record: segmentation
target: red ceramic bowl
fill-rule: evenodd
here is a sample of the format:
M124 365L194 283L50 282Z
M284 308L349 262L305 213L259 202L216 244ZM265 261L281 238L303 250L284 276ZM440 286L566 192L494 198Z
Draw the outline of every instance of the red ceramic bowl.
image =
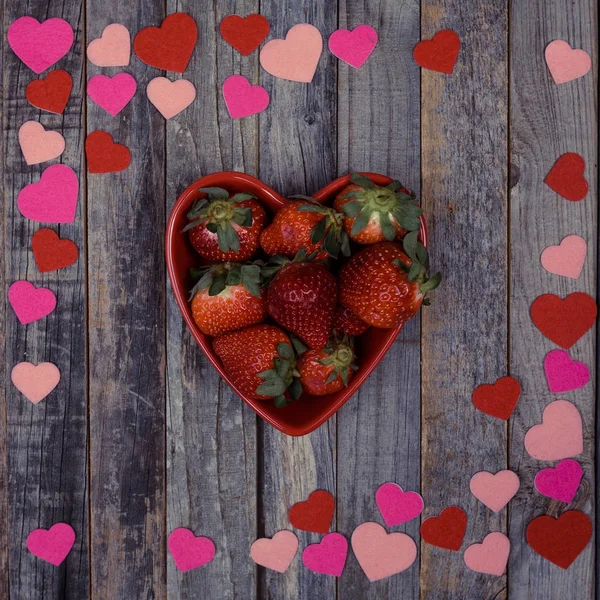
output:
M182 231L187 223L186 215L194 201L200 197L198 189L208 187L222 187L233 193L248 192L256 196L271 215L288 201L269 187L252 176L236 172L221 172L204 177L191 184L180 196L171 212L166 233L166 256L169 276L177 302L190 331L210 361L221 376L240 397L258 414L276 428L289 435L296 436L304 435L316 429L334 414L360 387L381 360L400 332L401 327L387 330L371 328L356 340L358 369L347 388L337 393L319 397L304 395L298 400L281 409L276 408L272 401L258 401L245 397L230 380L223 369L220 360L213 350L210 337L203 334L195 325L188 299L190 290L193 286L189 273L190 268L198 266L201 261L189 242L187 234ZM329 203L351 181L348 175L332 182L313 196L318 202ZM380 174L364 173L379 185L391 184L391 179ZM420 240L427 247L427 235L425 223L421 217Z

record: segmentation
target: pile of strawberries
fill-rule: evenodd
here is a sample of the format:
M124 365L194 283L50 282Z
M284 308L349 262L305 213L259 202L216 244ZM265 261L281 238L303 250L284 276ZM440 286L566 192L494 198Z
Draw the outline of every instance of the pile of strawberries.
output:
M196 284L191 293L192 310L195 323L204 334L213 337L213 347L227 374L242 394L257 400L274 400L276 406L281 407L305 394L321 396L339 391L348 385L356 368L355 337L363 334L370 328L397 328L415 315L429 292L439 286L440 274L428 277L429 263L427 250L418 239L422 211L414 195L396 181L385 187L378 186L366 176L353 174L349 185L335 198L332 208L307 197L295 196L270 221L261 203L250 193L231 194L221 187L200 189L204 197L195 202L187 216L189 240L206 265L192 271Z

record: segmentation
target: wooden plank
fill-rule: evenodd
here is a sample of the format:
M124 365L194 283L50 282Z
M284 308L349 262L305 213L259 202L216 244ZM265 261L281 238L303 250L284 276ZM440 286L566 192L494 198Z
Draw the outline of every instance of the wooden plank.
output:
M256 416L219 377L187 330L172 293L167 289L167 498L167 532L179 527L189 527L198 535L207 535L215 541L217 548L216 559L206 567L183 574L177 571L172 560L168 559L168 595L172 598L210 598L216 595L224 600L237 598L252 599L256 594L256 570L249 558L249 549L257 532L256 495L257 468L256 461ZM228 14L251 14L258 11L258 2L253 0L218 2L208 8L190 0L168 3L168 12L182 10L192 15L199 25L199 42L184 77L192 81L197 89L199 97L191 106L167 124L167 211L187 186L202 175L224 170L237 170L255 174L257 170L257 117L234 121L228 115L221 93L222 82L231 74L242 74L255 82L258 63L257 53L247 58L238 54L221 38L215 26Z
M88 510L86 445L87 441L86 312L85 191L81 190L74 224L50 225L61 237L72 239L80 249L80 258L73 267L40 275L30 250L32 234L42 226L23 217L17 209L17 196L25 185L37 181L48 163L30 167L26 165L18 145L18 128L27 120L39 121L48 129L60 131L66 141L66 150L58 161L72 167L83 181L82 149L83 145L82 74L81 46L83 37L81 5L51 0L28 2L26 13L42 21L53 16L65 18L76 30L73 49L55 66L67 70L73 78L73 88L67 109L62 116L41 112L25 100L25 86L37 76L18 59L8 47L4 47L3 108L3 130L5 142L4 207L5 290L15 280L26 279L36 285L50 288L57 296L57 308L50 316L27 326L20 325L11 309L6 312L6 378L4 383L6 392L8 473L8 510L7 527L9 546L10 593L13 598L87 597L89 589ZM55 363L61 371L61 382L55 391L37 406L30 403L9 383L8 374L14 365L22 361ZM59 521L70 523L76 531L75 547L59 569L36 558L27 551L25 541L31 530L41 527L47 528ZM6 26L25 13L22 4L5 1L4 6L4 22Z
M431 263L444 271L445 279L422 318L422 489L426 507L423 518L435 515L449 505L458 505L467 511L469 522L462 549L481 540L491 531L506 531L506 510L496 516L470 494L468 481L478 470L497 471L506 467L506 425L474 409L470 396L477 385L493 381L507 374L507 118L507 1L490 2L442 0L423 0L421 7L421 38L430 40L437 31L450 27L460 35L462 47L452 76L422 70L422 197L431 232ZM506 577L494 578L465 569L462 553L438 549L423 542L421 546L421 596L428 598L506 598Z
M339 175L358 170L384 173L399 179L418 194L420 185L420 72L411 55L413 46L420 40L419 0L402 3L366 3L355 0L340 0L340 27L351 29L362 23L370 24L378 30L379 44L366 65L359 71L339 62L338 131ZM418 317L406 326L400 337L368 381L338 414L338 530L350 536L354 528L364 521L383 522L375 503L375 490L387 481L397 482L406 490L420 490L420 326ZM352 556L338 585L339 598L414 599L419 597L419 561L403 574L371 584ZM417 542L419 521L415 520L405 526L393 530L406 532Z
M163 233L165 226L164 144L165 140L164 118L148 103L145 90L150 79L163 73L144 64L133 55L129 67L100 69L87 62L87 78L100 72L111 75L123 71L135 74L139 91L116 119L88 100L87 105L87 132L102 128L131 149L132 161L125 171L109 174L88 174L89 306L90 423L92 578L92 590L94 598L164 598L166 594L165 475L165 280ZM133 2L88 2L86 12L87 39L99 38L105 26L116 22L127 26L133 37L142 26L159 25L164 16L162 4L151 0L137 0Z
M568 570L561 570L533 552L526 542L525 533L529 522L536 516L548 513L555 517L568 508L583 510L595 522L595 373L590 384L579 391L557 395L549 393L543 370L544 357L555 345L541 335L533 325L529 315L530 303L540 294L553 293L563 297L575 291L583 291L595 295L597 283L598 218L597 211L597 3L591 0L576 0L567 4L553 3L550 11L547 2L535 0L527 3L512 3L510 34L510 65L511 162L512 174L510 235L511 241L510 283L510 367L513 374L524 382L524 392L511 422L509 462L523 478L521 490L510 511L509 529L512 547L509 569L509 595L516 597L526 589L530 599L575 597L594 598L595 551L594 539ZM532 459L524 450L523 439L528 428L540 422L543 410L550 402L559 398L571 401L580 409L584 426L584 453L577 457L584 467L584 481L573 503L569 507L537 494L533 488L533 478L541 468L554 465ZM591 53L594 71L583 78L558 86L554 84L544 62L543 53L546 45L554 39L562 39ZM585 158L589 193L581 202L573 203L561 198L542 182L558 156L566 152L577 152ZM558 243L568 234L578 234L588 242L588 256L579 281L548 274L540 265L539 257L545 247ZM569 350L570 356L593 367L595 362L596 336L592 331Z
M284 195L313 193L336 177L336 61L326 49L326 39L337 27L337 3L306 0L261 0L261 12L271 23L271 38L283 38L291 27L299 23L309 23L317 27L324 36L324 50L313 82L308 85L275 78L261 71L260 82L271 94L271 105L260 117L260 178ZM286 514L293 503L303 500L317 488L326 489L335 494L335 434L336 422L334 418L315 432L300 438L288 437L261 421L259 425L262 484L259 490L260 535L271 536L280 529L291 528ZM299 554L308 544L318 541L322 536L297 531L300 544L298 554L288 571L282 575L259 568L259 596L267 598L299 598L309 589L314 598L335 598L335 579L316 574L303 567Z

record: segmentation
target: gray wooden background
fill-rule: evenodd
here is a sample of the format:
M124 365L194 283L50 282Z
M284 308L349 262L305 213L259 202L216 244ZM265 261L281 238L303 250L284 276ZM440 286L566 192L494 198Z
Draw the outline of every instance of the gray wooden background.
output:
M384 600L578 599L595 598L595 539L567 572L535 555L525 542L525 527L537 514L559 514L565 507L534 492L533 477L543 465L524 453L523 437L552 399L543 377L542 359L552 345L533 328L527 310L539 293L595 292L597 283L597 2L591 0L294 0L2 0L3 32L18 16L65 17L77 32L73 50L56 65L72 73L75 89L63 116L38 111L25 100L25 85L36 76L13 55L2 35L2 210L0 289L0 453L0 599L163 599ZM419 320L414 319L360 392L327 424L303 439L286 437L259 420L218 378L186 330L166 279L163 234L169 210L180 192L200 175L227 169L249 172L285 194L310 194L337 176L360 168L396 176L420 194L430 228L432 264L445 273L445 282ZM382 521L373 501L376 487L389 480L423 493L426 518L455 503L470 515L464 548L492 530L508 533L512 546L507 576L491 577L466 570L461 555L419 543L417 519L398 529L417 539L419 560L403 574L370 585L351 552L340 580L307 571L298 558L284 576L255 566L248 556L252 541L288 526L287 509L316 488L326 488L336 496L335 529L348 536L364 520ZM85 81L101 70L86 62L83 48L113 21L126 25L133 34L176 10L190 13L199 25L199 41L185 76L198 88L198 100L183 113L167 123L144 96L146 82L162 73L133 57L127 69L138 81L138 94L116 119L85 98ZM309 21L327 37L337 28L369 23L379 31L380 44L365 67L357 72L325 52L311 86L274 79L259 68L257 54L242 58L219 37L218 24L226 15L260 12L270 20L273 37L282 37L293 24ZM30 118L64 134L68 148L59 160L79 172L81 188L76 223L54 228L82 249L76 267L41 275L30 252L31 235L40 227L19 215L16 196L49 165L27 167L18 148L17 129ZM583 418L585 482L572 505L595 519L595 375L591 386L562 396L578 405ZM507 374L518 377L525 391L508 426L473 409L470 397L475 386ZM83 155L85 133L101 128L132 149L132 166L117 175L87 175ZM10 369L21 360L55 362L63 372L59 389L37 407L25 401L10 384ZM167 533L180 525L214 538L219 553L210 565L181 575L165 548ZM20 326L5 299L9 283L23 278L55 290L59 307L48 319ZM238 72L267 87L272 106L260 116L232 122L219 92L223 80ZM469 493L468 480L478 470L516 469L523 486L508 508L495 516ZM463 43L453 76L420 70L412 60L413 45L444 27L457 30ZM556 158L568 150L585 156L590 192L583 202L569 204L542 183ZM563 39L592 53L594 72L572 83L555 86L544 64L543 49L552 39ZM73 551L59 569L34 558L24 547L28 532L60 521L71 522L78 536ZM590 254L578 282L547 274L538 263L541 251L571 233L586 238ZM594 365L596 336L590 333L571 350L574 357ZM300 549L320 536L300 532Z

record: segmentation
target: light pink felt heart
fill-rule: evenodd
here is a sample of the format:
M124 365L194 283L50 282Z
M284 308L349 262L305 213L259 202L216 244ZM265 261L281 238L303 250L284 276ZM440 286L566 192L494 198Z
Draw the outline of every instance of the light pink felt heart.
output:
M570 503L574 498L583 476L583 471L581 465L576 461L571 459L567 459L560 462L553 468L542 469L535 477L535 486L539 493L562 502Z
M409 521L419 516L423 510L424 504L422 497L418 493L411 491L403 491L401 487L394 483L385 483L378 488L376 492L376 502L378 507L387 526L392 527Z
M286 530L278 531L272 538L259 538L252 544L250 554L255 563L283 574L287 570L296 554L298 547L298 540L296 536L293 532Z
M302 553L302 560L305 566L310 570L318 573L340 577L344 569L348 550L348 543L345 537L338 533L329 533L323 538L319 544L313 544L308 546Z
M17 56L30 68L36 73L40 73L47 69L67 54L72 45L74 37L73 29L68 22L59 18L51 18L41 23L32 17L25 16L15 20L9 28L7 36L9 44Z
M563 238L559 245L548 246L543 252L541 256L541 263L544 269L550 273L555 274L574 279L578 279L584 266L587 252L587 245L584 239L577 235L570 235Z
M590 55L582 49L572 49L570 45L565 41L561 40L555 40L546 46L545 55L545 59L551 74L556 84L560 84L571 81L583 76L590 71L592 63Z
M128 66L130 60L131 44L130 34L127 28L120 24L111 24L104 28L101 37L94 40L87 46L87 58L94 64L101 67L122 66Z
M409 568L415 561L417 554L416 544L409 536L403 533L392 533L388 534L382 526L373 522L367 522L360 525L354 530L351 540L353 551L361 567L371 582L377 581L399 573Z
M172 81L164 77L158 77L151 80L148 85L146 91L149 100L166 119L170 119L180 113L192 103L196 97L196 90L194 86L190 81L183 79Z
M234 75L227 78L223 85L223 93L227 108L230 115L233 119L241 118L257 114L263 111L268 107L270 100L268 92L262 87L258 85L252 86L248 80L244 77L239 75Z
M111 77L104 75L95 75L88 81L87 88L87 93L91 100L114 117L128 104L135 94L137 85L135 80L129 73L120 73Z
M27 548L35 556L56 566L60 565L65 559L73 547L76 538L75 532L71 526L65 523L57 523L48 530L44 529L37 529L31 532L27 538Z
M56 308L56 298L53 292L46 288L37 288L32 284L26 281L17 281L10 286L8 293L8 299L21 324L25 325L43 318L50 314Z
M343 29L337 30L330 36L328 46L333 55L357 69L363 66L374 50L378 41L378 35L375 29L368 25L363 24L351 31Z
M179 571L188 571L202 566L212 561L215 555L216 551L215 545L210 538L202 536L195 536L193 532L185 528L177 528L171 532L168 538L168 547L176 566Z
M47 223L71 223L75 219L77 203L79 192L79 184L77 175L70 167L58 163L47 168L42 174L39 182L30 184L23 188L19 194L17 201L18 208L22 215L32 220Z
M63 137L59 132L53 131L46 131L41 123L34 121L27 121L19 128L19 141L23 155L28 165L35 165L58 157L65 151L65 141Z
M558 460L575 456L583 452L583 438L581 417L579 411L572 403L562 400L558 400L551 403L545 408L541 424L536 425L529 429L524 438L524 445L529 455L538 460Z
M323 43L321 34L317 28L309 24L297 24L289 30L285 40L277 39L271 41L264 45L260 53L260 62L263 68L273 76L297 82L310 83L314 76L322 51Z
M471 478L470 485L470 490L475 497L486 506L496 513L502 510L515 495L520 487L520 482L517 474L509 470L501 470L495 474L485 471L478 472Z
M11 372L11 381L20 392L33 404L37 404L53 391L60 381L60 371L54 364L47 362L36 365L29 362L21 362L14 366Z
M557 349L548 353L544 361L544 368L549 388L552 393L560 393L574 390L585 386L588 382L590 378L589 369L584 363L572 360L566 351Z
M487 535L481 544L475 544L470 546L465 550L464 557L464 561L467 567L472 570L477 572L499 576L505 572L510 552L510 542L507 536L499 532L494 532Z

